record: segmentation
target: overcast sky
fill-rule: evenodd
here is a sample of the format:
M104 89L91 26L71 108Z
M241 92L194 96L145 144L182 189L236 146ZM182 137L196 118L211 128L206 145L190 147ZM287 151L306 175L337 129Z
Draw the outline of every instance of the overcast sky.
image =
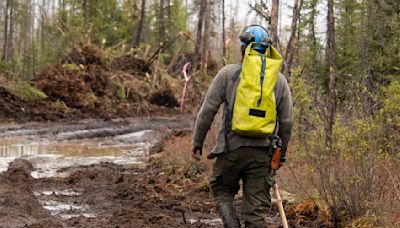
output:
M255 13L250 10L249 3L250 2L253 4L260 0L225 0L227 5L226 10L226 14L228 19L234 17L236 21L240 22L243 26L249 24L260 24L266 26L265 20L257 17ZM287 40L289 35L286 31L290 30L291 23L292 17L292 8L295 0L280 0L279 25L278 31L281 38L281 40ZM316 31L320 38L324 37L322 33L324 33L326 29L326 16L325 12L326 6L322 4L318 5L319 14L317 18L317 31ZM271 8L272 0L267 0L267 3L270 10ZM237 5L239 5L237 13L235 10Z

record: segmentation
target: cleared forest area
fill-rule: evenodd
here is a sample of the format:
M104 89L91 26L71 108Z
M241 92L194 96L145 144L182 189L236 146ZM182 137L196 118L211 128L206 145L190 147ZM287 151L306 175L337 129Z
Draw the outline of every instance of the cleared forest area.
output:
M245 25L256 23L266 27L276 48L284 58L281 72L289 82L294 104L294 127L285 165L278 171L277 180L283 191L284 204L290 227L400 227L400 78L400 2L396 0L273 0L269 1L163 0L52 0L0 0L0 143L1 149L0 176L0 227L223 227L214 208L208 180L213 163L205 158L195 163L190 157L192 124L211 81L223 66L241 61L239 36ZM58 167L54 176L36 179L30 176L41 168L38 163L63 156L71 160L71 150L77 151L77 157L86 161L100 159L96 164L77 163L71 167ZM204 150L206 154L214 145L221 116L217 117L207 138ZM276 207L269 211L268 223L273 227L281 226ZM142 167L132 167L138 156ZM71 209L56 211L63 205L69 205ZM133 161L127 166L125 159L127 155ZM241 205L240 193L235 203ZM64 203L57 206L50 203L59 201ZM43 145L47 153L40 152Z

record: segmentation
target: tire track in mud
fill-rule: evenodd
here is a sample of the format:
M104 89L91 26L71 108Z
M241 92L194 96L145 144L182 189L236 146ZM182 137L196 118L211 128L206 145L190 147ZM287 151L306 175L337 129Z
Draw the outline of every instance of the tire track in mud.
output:
M0 170L5 170L9 162L19 157L25 157L33 164L34 168L43 167L53 174L56 174L52 168L58 169L65 168L69 166L86 165L103 162L113 162L119 164L142 164L150 154L159 153L163 148L163 144L164 140L172 135L184 132L188 132L190 128L190 118L138 118L134 119L120 119L105 121L88 120L75 123L31 123L19 125L8 125L0 126ZM35 171L37 176L44 176Z
M118 119L107 121L89 120L72 123L33 123L12 125L0 125L0 138L9 137L29 136L34 137L40 136L41 138L45 138L49 140L66 140L88 138L112 136L143 130L148 130L150 129L157 130L161 128L165 128L174 131L189 130L191 123L191 118L183 117L178 118L136 118Z
M199 186L204 186L204 179L198 174L191 174L189 178L164 173L157 164L149 160L149 155L163 150L163 141L172 135L187 134L190 128L190 118L183 119L137 119L102 121L86 121L74 123L65 123L47 124L33 123L21 125L0 125L0 139L9 139L17 138L21 144L38 142L43 143L53 142L63 147L63 143L80 144L93 140L99 142L108 149L115 149L122 153L129 153L133 155L132 145L139 145L145 162L151 164L145 169L139 169L114 160L98 161L93 164L86 164L77 162L73 165L59 168L55 174L64 173L64 175L35 179L30 176L35 170L35 166L43 162L46 158L31 159L30 162L18 159L12 162L8 170L0 174L0 227L157 227L222 227L221 221L216 214L212 201L210 190ZM280 221L275 208L269 214L268 222L270 227L278 227ZM76 160L88 159L94 161L94 157L81 157Z
M25 211L26 206L19 208L17 204L12 205L6 203L2 204L1 212L0 227L61 227L65 226L80 227L96 224L95 227L113 227L121 222L116 221L113 217L124 217L126 210L119 202L118 213L110 209L110 204L116 204L107 196L118 194L113 198L132 198L128 194L136 195L129 192L129 188L124 187L120 190L113 185L123 182L122 175L134 176L138 171L121 171L123 166L115 164L101 162L87 166L75 165L63 168L59 171L69 173L64 178L56 177L34 179L29 175L35 171L35 167L27 161L18 159L13 161L7 171L0 174L0 178L5 179L4 183L12 182L12 178L22 179L14 176L10 178L10 172L17 172L24 176L22 188L26 191L18 191L14 194L9 193L21 186L5 185L0 186L0 199L7 201L18 201L19 197L28 199L23 201L30 204ZM45 143L49 142L62 143L68 142L81 143L85 140L94 140L104 141L110 147L129 147L133 145L140 145L145 156L161 151L164 139L174 134L179 134L186 131L190 128L190 123L185 119L130 119L126 120L117 120L102 122L65 123L47 124L33 123L21 125L6 125L0 126L0 139L17 140L18 146L35 142ZM165 219L156 218L141 216L138 221L133 220L128 226L123 222L121 227L136 227L135 223L140 222L144 224L157 222ZM112 223L105 225L102 218L93 218L96 216L112 212L109 218ZM171 227L171 222L162 222L162 225L156 227ZM41 157L36 163L42 162ZM176 220L171 217L166 220ZM82 184L80 179L85 179ZM35 159L31 159L34 165ZM102 172L105 168L108 172ZM128 209L135 211L139 209ZM143 199L138 201L143 203ZM24 164L22 168L20 164Z

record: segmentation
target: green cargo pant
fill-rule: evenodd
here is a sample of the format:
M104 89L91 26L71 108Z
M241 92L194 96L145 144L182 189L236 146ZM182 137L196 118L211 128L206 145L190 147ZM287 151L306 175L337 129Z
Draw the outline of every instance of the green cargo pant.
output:
M216 204L224 202L233 202L235 196L239 190L239 180L242 179L243 184L242 219L244 219L246 227L266 227L265 218L267 210L271 204L270 187L271 189L271 171L270 167L271 157L267 155L267 147L241 147L226 154L220 155L214 163L212 175L210 179L210 184L214 199Z

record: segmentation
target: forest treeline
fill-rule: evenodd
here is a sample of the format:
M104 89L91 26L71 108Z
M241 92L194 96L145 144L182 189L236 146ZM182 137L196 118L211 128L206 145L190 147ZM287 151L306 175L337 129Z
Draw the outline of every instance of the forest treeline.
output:
M284 57L282 72L290 82L295 104L295 129L291 152L294 162L302 161L299 176L316 190L315 194L303 188L316 204L322 203L327 206L337 224L360 217L373 224L385 221L394 221L394 215L400 211L399 175L396 169L400 163L400 5L399 0L292 0L291 26L285 29L288 39L283 41L278 32L280 0L261 1L236 1L236 10L246 10L257 14L263 25L268 28L276 46ZM64 58L73 47L89 43L96 46L109 55L116 56L128 53L149 59L157 59L159 64L173 74L177 74L185 62L191 62L196 82L207 81L200 78L210 78L208 69L238 61L239 44L237 38L244 25L234 17L226 18L227 7L233 1L199 0L188 1L178 0L71 0L45 1L2 0L0 4L0 22L1 52L0 71L15 78L30 80L42 69ZM320 18L324 19L325 31L320 34L317 23Z

